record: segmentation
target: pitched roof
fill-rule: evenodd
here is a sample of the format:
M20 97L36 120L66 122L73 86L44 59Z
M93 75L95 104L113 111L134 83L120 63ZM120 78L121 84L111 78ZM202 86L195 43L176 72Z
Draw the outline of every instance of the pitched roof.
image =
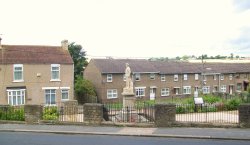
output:
M152 61L144 59L92 59L92 60L102 73L124 73L125 69L125 63L129 63L132 72L137 73L135 72L142 73L153 73L168 74L195 73L239 73L250 72L250 63L205 63L204 66L204 70L202 63L177 62Z
M19 63L24 64L68 64L73 64L73 61L68 51L63 49L59 46L42 46L24 45L2 45L2 47L0 50L0 64L15 64Z

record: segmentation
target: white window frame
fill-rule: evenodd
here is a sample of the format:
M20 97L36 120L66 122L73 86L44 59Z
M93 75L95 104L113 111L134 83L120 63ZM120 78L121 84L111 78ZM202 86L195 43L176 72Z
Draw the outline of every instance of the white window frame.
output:
M62 101L69 100L69 89L61 89L61 99ZM67 94L67 98L63 98L63 94Z
M107 82L112 82L113 78L112 74L107 74Z
M166 81L166 75L161 75L161 81Z
M215 80L217 80L217 75L215 73L213 76L214 81Z
M233 74L229 74L229 80L232 80L233 78Z
M199 80L199 74L195 74L195 80Z
M56 89L45 89L44 92L45 97L44 95L45 98L45 105L50 106L55 106L56 105ZM52 95L55 95L55 100L52 100ZM47 101L47 95L49 95L49 101ZM51 91L49 93L45 91ZM55 101L54 102L54 103L51 102ZM55 91L55 92L51 92L54 91ZM48 102L50 103L47 103Z
M169 93L169 88L162 88L161 91L161 96L169 96L170 92Z
M183 80L188 80L188 74L184 74L183 76Z
M23 75L23 64L14 64L13 67L13 82L24 82ZM15 73L20 73L21 71L21 78L19 79L17 79ZM16 70L16 68L21 68L21 70Z
M221 74L220 76L220 80L224 80L224 74Z
M20 105L24 105L25 103L25 89L16 89L10 90L12 89L8 90L7 89L8 100L8 104L14 106ZM19 99L20 97L20 102L18 101ZM19 95L18 93L19 91Z
M60 71L61 67L60 69L60 64L51 64L51 80L49 81L61 81L60 78ZM53 78L53 72L58 72L58 78ZM53 70L53 68L56 68L57 66L58 70Z
M150 76L150 80L155 80L155 74L154 73L150 73L149 78Z
M178 81L178 74L174 74L174 80L175 82Z
M135 81L140 81L141 79L140 73L135 73Z
M191 94L191 86L183 86L183 94Z
M146 87L135 87L135 91L136 97L144 97L145 95L145 91Z
M113 99L118 98L118 94L117 89L107 89L107 99Z
M226 85L221 85L220 92L226 93Z
M203 94L209 94L210 92L210 86L203 86L203 89L202 87Z

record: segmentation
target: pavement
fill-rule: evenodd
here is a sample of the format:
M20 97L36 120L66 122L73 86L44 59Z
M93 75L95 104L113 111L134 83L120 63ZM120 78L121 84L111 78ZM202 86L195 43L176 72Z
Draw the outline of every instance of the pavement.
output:
M122 136L132 136L155 137L161 137L178 138L182 138L205 139L213 139L234 140L250 140L250 129L234 128L187 128L183 127L179 128L153 128L125 127L121 127L99 126L93 126L71 125L39 125L17 124L0 124L0 131L15 132L27 132L48 133L71 134L105 135Z

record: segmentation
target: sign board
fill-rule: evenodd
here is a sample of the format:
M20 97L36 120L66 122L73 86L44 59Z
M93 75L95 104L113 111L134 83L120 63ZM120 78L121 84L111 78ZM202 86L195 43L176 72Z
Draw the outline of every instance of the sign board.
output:
M205 103L203 102L203 98L199 97L195 98L194 99L194 103L197 105Z

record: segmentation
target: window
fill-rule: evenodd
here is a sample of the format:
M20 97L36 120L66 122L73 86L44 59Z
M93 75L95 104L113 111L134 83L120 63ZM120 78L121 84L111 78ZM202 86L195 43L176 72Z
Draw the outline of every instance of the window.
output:
M62 89L61 92L61 96L62 98L60 99L65 100L69 100L69 90L67 89Z
M237 83L237 91L241 91L242 89L242 84L241 83Z
M140 74L138 73L135 74L135 79L136 81L140 81Z
M60 64L51 64L51 81L60 81Z
M213 79L216 80L217 80L217 75L213 75Z
M210 92L210 86L204 86L203 89L203 93L205 94L209 94Z
M155 74L151 73L150 76L150 80L155 80Z
M161 75L161 81L166 81L166 76L165 75Z
M174 81L178 81L178 74L175 74L174 77Z
M226 90L226 85L222 85L221 88L221 92L224 92L225 94Z
M195 80L199 80L199 74L195 74Z
M107 74L107 82L112 82L112 74Z
M48 105L55 105L56 103L56 90L54 89L49 89L45 90L45 104Z
M183 94L191 94L191 86L183 86Z
M180 87L174 87L174 94L179 95L180 91Z
M161 96L169 96L169 88L162 88L161 91Z
M233 78L233 74L230 74L229 76L229 80L232 80Z
M15 90L7 90L8 94L8 104L11 105L15 105L13 106L18 105L24 105L25 103L25 89L17 89Z
M14 64L13 71L14 69L13 73L14 72L13 76L14 82L23 82L23 64Z
M108 89L107 92L107 99L109 99L118 98L117 89Z
M188 75L186 74L183 75L183 80L188 80Z
M222 73L220 76L221 81L222 80L224 80L224 75Z
M136 97L140 97L145 96L145 88L147 87L137 87L135 88L136 96Z

